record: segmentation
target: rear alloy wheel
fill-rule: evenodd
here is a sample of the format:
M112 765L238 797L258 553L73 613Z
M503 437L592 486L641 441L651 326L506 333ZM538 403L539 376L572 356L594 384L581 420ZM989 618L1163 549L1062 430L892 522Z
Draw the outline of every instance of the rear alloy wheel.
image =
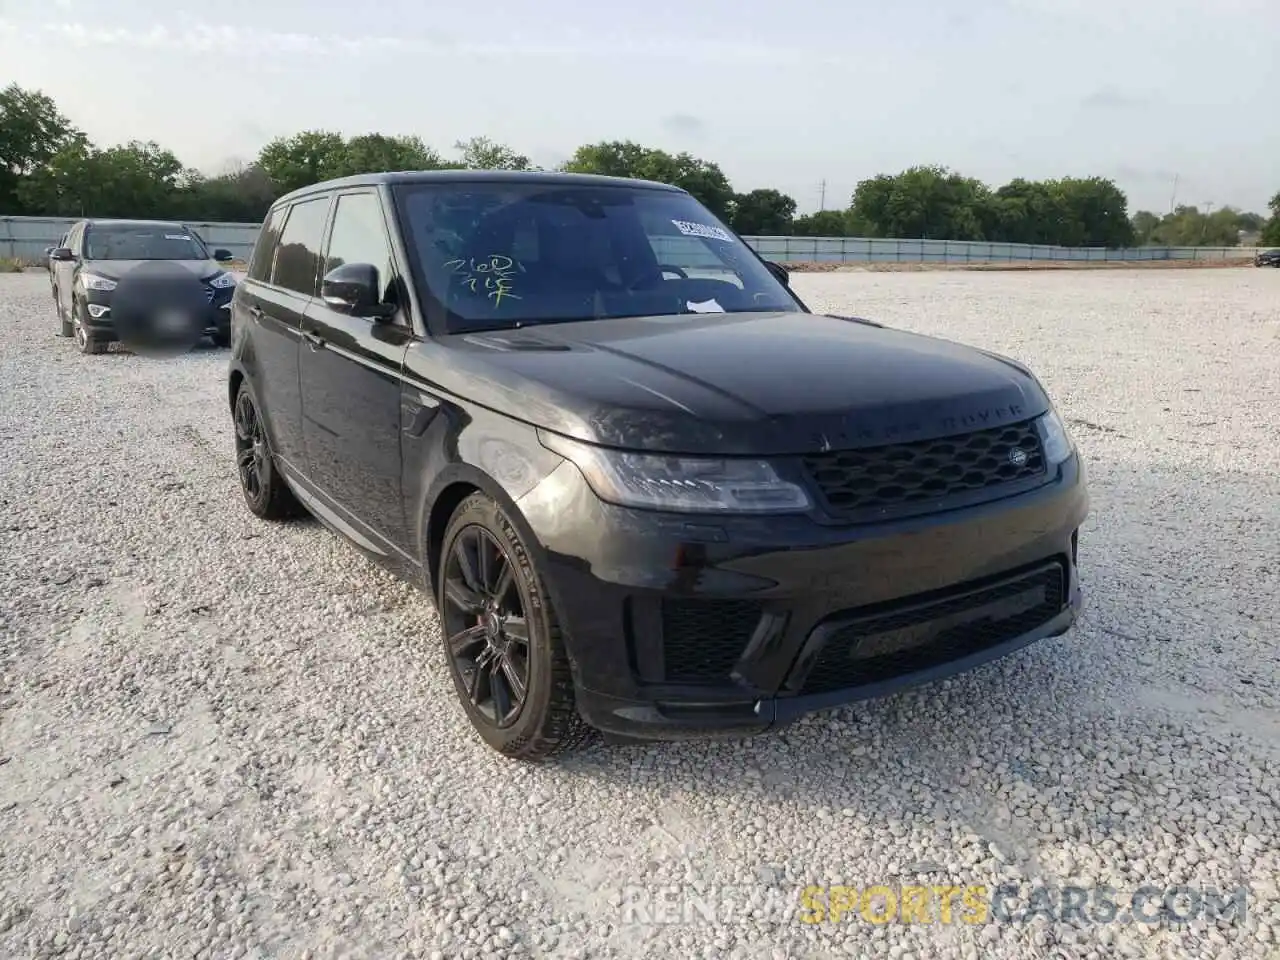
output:
M262 519L283 520L298 516L304 511L276 468L271 456L264 427L254 399L247 385L242 383L237 394L233 413L237 469L244 498L251 512Z
M461 504L446 530L437 588L437 601L447 662L460 700L474 728L490 747L509 757L534 763L575 748L592 732L576 711L573 681L558 621L529 551L499 505L485 495L475 494Z
M72 334L76 344L82 353L90 355L98 355L107 352L108 345L100 340L94 339L85 325L84 306L78 301L74 301L73 306Z

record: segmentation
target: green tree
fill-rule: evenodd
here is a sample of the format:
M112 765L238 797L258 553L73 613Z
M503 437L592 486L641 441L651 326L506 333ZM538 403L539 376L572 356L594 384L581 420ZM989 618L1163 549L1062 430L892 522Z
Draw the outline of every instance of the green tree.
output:
M1178 246L1238 246L1239 240L1238 211L1228 206L1210 214L1201 211L1195 206L1179 205L1173 212L1162 218L1152 235L1154 242L1161 245Z
M791 234L797 204L793 198L774 189L764 188L737 195L734 201L731 222L733 229L741 235L758 236L782 236Z
M455 143L455 149L461 153L460 167L464 169L485 170L527 171L536 169L528 157L519 153L507 146L493 141L486 137L478 136Z
M1237 223L1238 229L1247 233L1254 233L1260 231L1264 227L1267 218L1255 212L1240 212L1237 216Z
M793 234L797 236L816 237L830 237L857 236L859 231L853 229L848 211L832 210L825 210L797 217L792 224Z
M0 212L19 214L23 212L19 195L19 187L23 180L50 162L61 151L75 144L87 145L87 139L58 110L54 101L42 92L25 90L14 83L0 90ZM32 212L40 212L38 208L32 208Z
M1064 233L1064 225L1069 222L1070 217L1065 198L1052 182L1033 181L1017 178L997 189L987 202L984 218L987 238L1003 242L1052 245L1061 243Z
M630 141L604 141L581 146L562 167L563 171L650 180L674 185L686 190L722 220L731 221L735 194L726 176L717 164L696 158L686 152L674 155L658 149L647 148Z
M1048 186L1057 197L1063 216L1059 223L1060 231L1057 243L1069 246L1102 246L1117 248L1131 246L1134 241L1134 227L1127 214L1127 197L1113 181L1099 177L1085 178L1065 178L1049 182Z
M347 166L347 145L340 133L319 130L301 132L292 136L276 138L263 147L257 159L257 164L271 179L280 195L340 175Z
M1265 226L1259 239L1259 243L1266 246L1280 246L1280 191L1268 202L1272 214Z
M337 176L381 172L440 169L449 165L437 151L429 147L417 136L390 136L374 133L351 137L345 142L343 154L334 167Z
M870 236L884 237L968 240L986 240L983 221L983 210L990 192L980 182L938 166L916 166L896 175L882 175L859 182L853 194L850 215L866 227Z
M1138 211L1132 218L1133 229L1135 236L1135 244L1139 246L1152 244L1155 231L1161 222L1161 218L1151 211Z
M261 168L254 164L237 168L215 177L205 177L195 172L189 172L184 176L175 199L175 216L184 219L203 221L260 223L277 195L275 184Z
M62 216L133 217L160 218L172 215L176 198L184 184L184 169L174 154L155 143L135 141L99 151L78 140L63 148L44 166L27 177L19 188L20 198L27 208Z

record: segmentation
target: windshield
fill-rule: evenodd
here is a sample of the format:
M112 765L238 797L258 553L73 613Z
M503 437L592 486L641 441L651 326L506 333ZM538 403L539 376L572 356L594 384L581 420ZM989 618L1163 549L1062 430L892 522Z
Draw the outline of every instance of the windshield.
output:
M397 190L399 217L418 279L433 307L442 310L449 333L508 328L530 324L673 314L763 311L799 312L801 307L749 248L688 194L637 187L472 182L468 183L404 185Z
M85 238L85 258L92 260L203 260L211 258L200 240L184 227L177 225L94 225L87 230Z

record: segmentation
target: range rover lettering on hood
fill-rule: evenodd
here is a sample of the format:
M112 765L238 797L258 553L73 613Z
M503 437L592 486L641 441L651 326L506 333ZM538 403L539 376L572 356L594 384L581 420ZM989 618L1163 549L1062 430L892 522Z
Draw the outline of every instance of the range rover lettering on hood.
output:
M826 449L837 449L840 445L861 446L876 444L889 444L916 439L926 434L960 434L1023 420L1029 417L1023 404L1003 404L1003 405L956 414L898 422L868 423L863 415L852 416L850 428L833 436L824 436Z

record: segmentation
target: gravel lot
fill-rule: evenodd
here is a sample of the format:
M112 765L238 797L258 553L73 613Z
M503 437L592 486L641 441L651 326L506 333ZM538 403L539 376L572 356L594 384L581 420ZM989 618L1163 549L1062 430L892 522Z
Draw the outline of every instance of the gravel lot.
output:
M618 958L1280 956L1280 402L1280 271L1244 270L1047 274L821 274L794 278L815 309L851 312L997 349L1031 364L1060 404L1088 461L1095 509L1080 543L1087 612L1079 629L970 675L872 704L821 715L780 734L744 742L591 749L557 766L529 768L502 761L469 732L444 669L429 599L381 572L312 521L279 528L252 519L235 485L222 351L204 349L178 361L82 355L58 338L44 275L0 276L0 538L0 957L614 957ZM1246 920L1163 925L1049 922L930 925L806 924L782 914L807 884L989 884L1111 884L1123 894L1142 885L1252 886ZM759 916L736 910L711 918L684 906L635 925L621 898L678 884L740 905L754 891Z

